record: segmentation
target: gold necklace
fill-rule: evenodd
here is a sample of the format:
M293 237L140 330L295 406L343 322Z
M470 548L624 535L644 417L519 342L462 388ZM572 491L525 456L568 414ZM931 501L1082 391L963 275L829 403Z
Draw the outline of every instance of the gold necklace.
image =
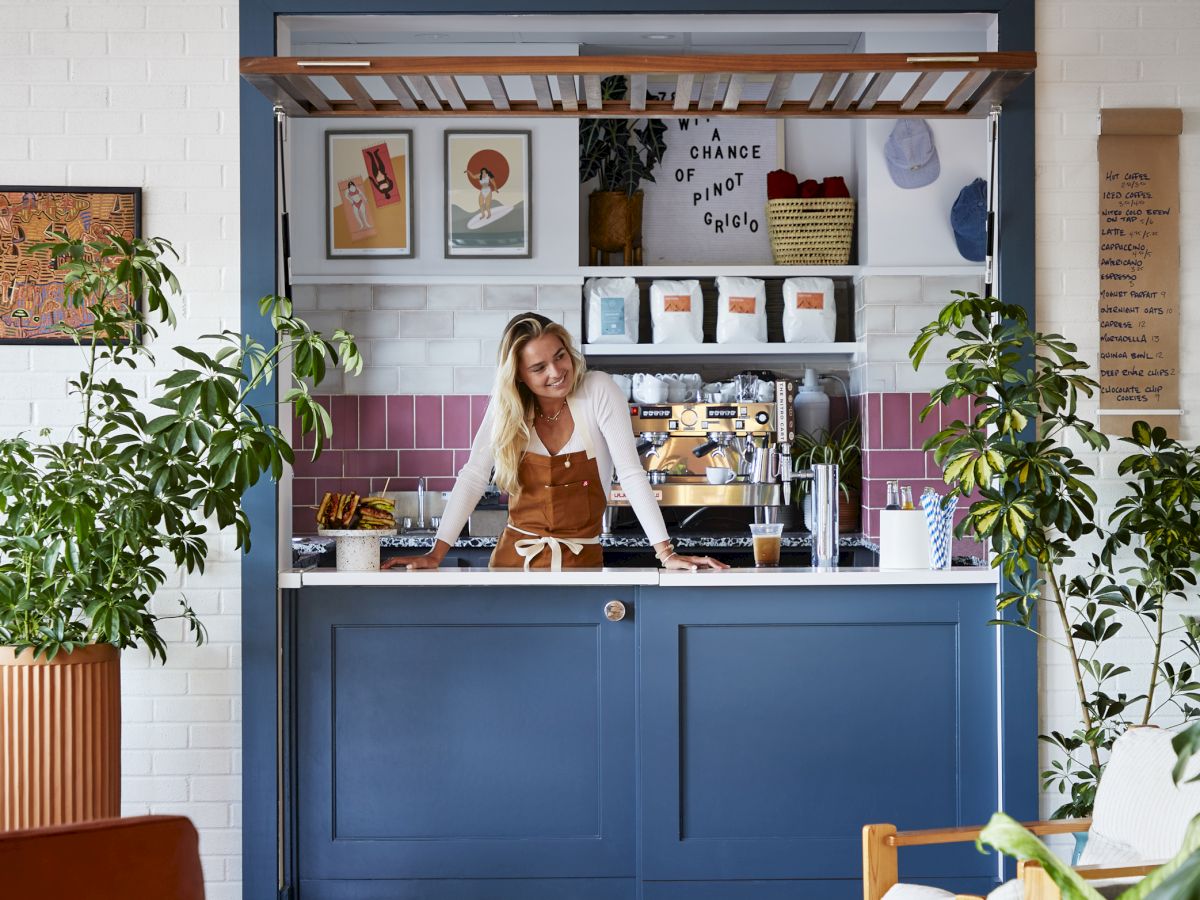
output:
M547 415L541 408L539 404L538 408L538 414L547 421L553 423L557 422L563 412L567 407L567 403L564 401L559 410L553 416Z

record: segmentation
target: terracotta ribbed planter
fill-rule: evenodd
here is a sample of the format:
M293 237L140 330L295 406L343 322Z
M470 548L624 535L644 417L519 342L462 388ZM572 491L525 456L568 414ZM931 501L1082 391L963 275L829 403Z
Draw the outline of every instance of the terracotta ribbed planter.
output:
M120 816L120 673L118 648L105 644L77 648L73 653L60 652L50 663L27 650L18 655L9 647L0 647L0 829L12 830Z

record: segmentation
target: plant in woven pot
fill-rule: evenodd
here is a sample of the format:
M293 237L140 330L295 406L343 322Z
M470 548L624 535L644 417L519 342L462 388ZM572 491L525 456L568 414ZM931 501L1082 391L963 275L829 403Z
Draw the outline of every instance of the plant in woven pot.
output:
M1023 308L971 293L959 293L920 334L909 355L917 366L935 339L951 337L945 384L933 391L924 414L962 398L974 398L971 420L955 420L927 441L953 494L975 497L958 529L988 544L1007 582L996 605L1016 613L994 624L1022 627L1064 652L1073 684L1079 723L1069 732L1053 730L1040 736L1055 754L1042 776L1043 786L1064 796L1053 818L1089 816L1111 745L1129 726L1200 718L1200 625L1188 615L1169 623L1168 607L1186 601L1194 591L1200 555L1200 448L1189 448L1142 421L1133 423L1117 473L1126 480L1106 523L1097 516L1093 469L1079 451L1107 451L1110 440L1078 412L1079 401L1097 391L1073 345L1060 335L1032 330ZM1118 662L1111 642L1129 624L1146 636L1139 649L1137 660L1124 648ZM1037 619L1038 602L1054 628Z
M661 161L666 149L666 123L658 119L636 120L624 118L608 119L585 118L580 121L580 148L579 171L581 184L597 178L597 187L589 196L589 263L602 261L605 252L622 252L625 265L640 264L643 193L638 189L642 181L655 181L651 171ZM628 83L623 75L605 77L601 83L601 94L604 101L625 99Z
M356 372L362 364L352 337L340 330L328 341L292 313L290 300L269 295L259 303L280 341L270 348L231 330L172 348L181 363L169 373L155 368L150 344L162 324L175 325L171 303L180 288L166 261L175 255L169 242L156 238L127 240L114 236L99 242L64 241L36 246L30 251L51 254L64 281L64 303L91 311L93 322L82 327L57 326L82 352L82 371L67 384L78 405L78 420L64 437L18 435L0 441L0 732L6 736L0 747L0 828L9 829L120 815L120 649L144 646L153 658L165 660L168 646L158 626L166 619L182 619L198 644L206 633L186 598L164 591L169 567L202 573L215 529L232 528L238 549L250 546L250 523L242 504L247 491L266 475L277 479L294 456L285 436L248 402L252 391L284 373L294 382L284 393L304 431L315 431L315 454L330 432L330 418L308 392L325 375L327 360ZM129 386L142 373L161 374L143 396Z

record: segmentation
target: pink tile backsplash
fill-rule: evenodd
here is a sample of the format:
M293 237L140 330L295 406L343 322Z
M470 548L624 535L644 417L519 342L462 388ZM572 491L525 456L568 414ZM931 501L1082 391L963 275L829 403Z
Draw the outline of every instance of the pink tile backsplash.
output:
M394 395L390 396L321 396L316 399L330 411L335 439L315 463L310 460L312 438L297 442L293 486L293 527L296 534L312 534L315 530L314 507L325 491L355 491L361 494L384 491L415 491L419 476L426 476L429 490L451 490L456 474L467 461L470 445L487 409L487 395L432 396L424 395ZM298 423L293 422L293 435L299 435Z
M885 449L907 449L912 447L911 410L910 394L905 393L883 394L881 398L882 410L881 432L882 438L881 447Z

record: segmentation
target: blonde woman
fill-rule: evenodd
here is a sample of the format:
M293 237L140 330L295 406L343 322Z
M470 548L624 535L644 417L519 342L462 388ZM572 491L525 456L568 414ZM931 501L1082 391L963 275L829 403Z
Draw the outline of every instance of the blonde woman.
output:
M588 372L564 327L537 313L524 313L509 321L500 343L498 373L491 403L446 506L433 548L423 556L389 558L382 567L437 568L454 542L490 480L509 495L509 520L491 557L491 566L553 569L603 566L599 536L613 468L662 565L671 569L729 568L713 558L684 556L675 552L635 447L626 400L608 374Z

